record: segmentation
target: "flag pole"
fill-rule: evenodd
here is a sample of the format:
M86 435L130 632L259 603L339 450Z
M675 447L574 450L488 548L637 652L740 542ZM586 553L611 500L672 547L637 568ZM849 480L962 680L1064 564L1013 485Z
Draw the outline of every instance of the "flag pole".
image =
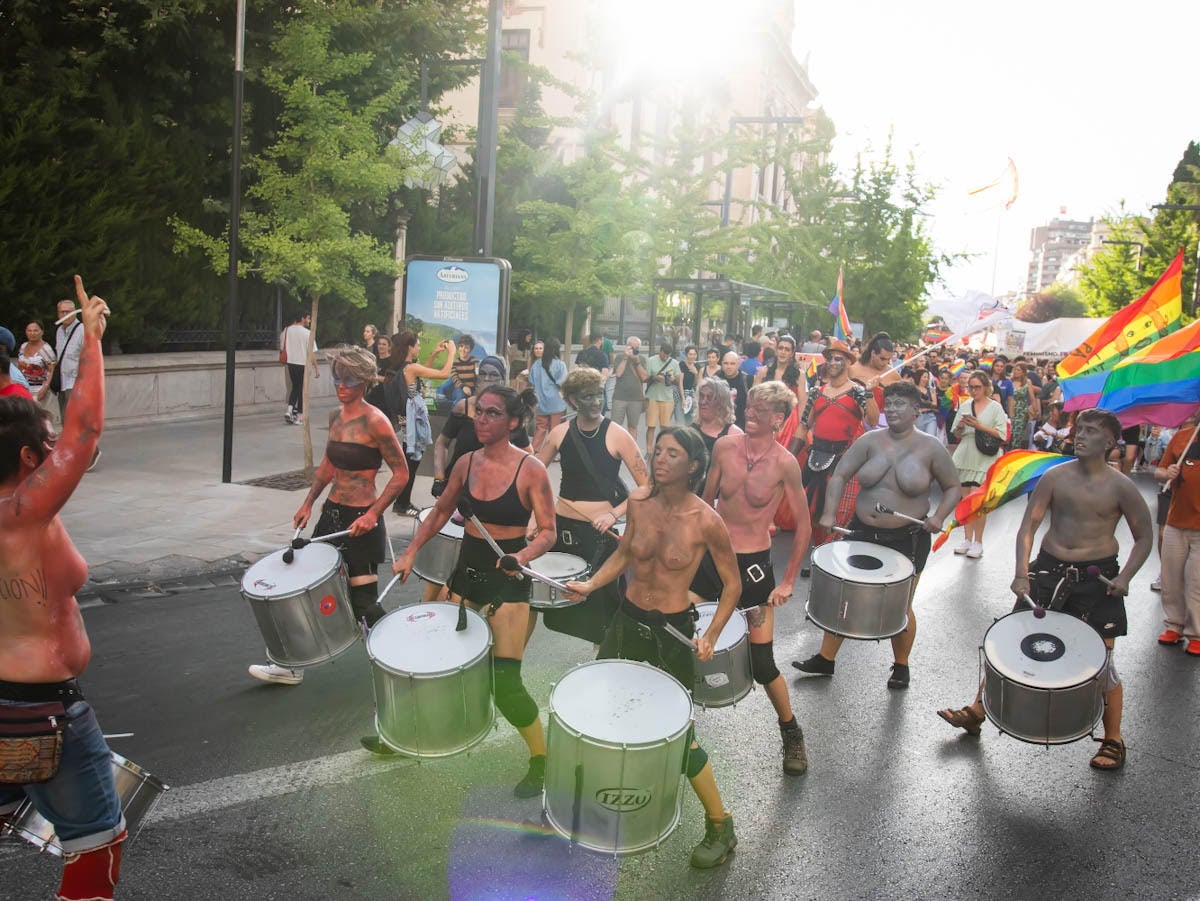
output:
M1182 461L1186 460L1189 452L1200 430L1200 423L1193 424L1193 429L1188 441L1182 451L1178 459ZM1161 483L1160 492L1164 494L1172 488L1173 478ZM1200 414L1200 407L1198 407L1196 412ZM1193 417L1197 414L1193 412Z

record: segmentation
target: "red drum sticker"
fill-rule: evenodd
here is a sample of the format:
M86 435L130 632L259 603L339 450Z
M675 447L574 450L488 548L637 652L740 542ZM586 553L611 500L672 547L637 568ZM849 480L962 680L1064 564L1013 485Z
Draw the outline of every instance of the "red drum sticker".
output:
M331 595L326 595L320 600L319 609L321 614L327 616L333 614L337 607L336 599Z

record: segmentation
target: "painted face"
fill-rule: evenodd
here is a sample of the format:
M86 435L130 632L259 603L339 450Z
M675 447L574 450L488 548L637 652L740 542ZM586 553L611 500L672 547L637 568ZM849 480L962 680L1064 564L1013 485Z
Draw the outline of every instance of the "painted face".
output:
M844 372L849 362L848 358L844 355L838 352L832 352L826 356L826 371L830 376L838 375Z
M1117 443L1109 431L1098 423L1086 420L1082 422L1076 421L1074 443L1075 456L1080 458L1100 456L1106 455Z
M602 408L604 396L603 391L599 391L586 393L574 396L572 399L575 408L581 416L588 418L593 418L599 416Z
M752 437L767 433L773 434L782 424L783 417L769 404L761 401L748 405L745 413L746 433Z
M337 397L340 403L346 404L362 397L365 392L366 386L364 382L344 372L339 364L335 364L332 373Z
M31 342L35 342L42 339L43 333L41 326L32 322L27 325L25 332L27 340Z
M503 400L495 394L487 393L480 395L475 408L475 428L477 437L482 444L489 444L502 440L507 440L513 424L505 408Z
M503 381L503 374L493 366L488 366L480 366L477 375L477 383L480 389L492 385L500 385Z
M685 450L671 434L659 436L655 444L652 463L656 485L663 486L686 482L690 474L691 463Z
M908 399L900 396L892 395L884 398L883 409L889 428L893 431L898 432L906 429L914 423L917 417L917 406Z

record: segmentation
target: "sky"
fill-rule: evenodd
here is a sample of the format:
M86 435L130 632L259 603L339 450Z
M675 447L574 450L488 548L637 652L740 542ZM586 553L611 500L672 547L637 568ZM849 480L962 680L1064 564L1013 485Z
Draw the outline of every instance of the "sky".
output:
M977 255L944 273L946 286L933 286L931 297L957 297L973 288L994 294L1023 290L1031 229L1055 217L1085 220L1115 213L1123 202L1129 212L1142 213L1163 200L1174 169L1190 140L1200 140L1200 73L1186 47L1200 30L1200 4L1192 0L1143 0L1139 3L1009 0L1004 3L874 0L797 0L793 47L819 92L818 101L837 127L833 159L849 167L859 151L884 149L891 129L901 161L911 152L920 177L940 185L939 197L930 208L929 230L939 250ZM997 179L1012 157L1020 177L1017 201L1005 212L968 199L967 192Z

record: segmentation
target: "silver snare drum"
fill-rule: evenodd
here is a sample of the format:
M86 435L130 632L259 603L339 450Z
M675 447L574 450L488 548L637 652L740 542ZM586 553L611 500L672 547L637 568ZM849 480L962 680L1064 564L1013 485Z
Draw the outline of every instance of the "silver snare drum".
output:
M561 582L586 579L590 569L583 559L573 555L557 552L549 552L535 559L529 564L529 568L540 574ZM550 609L574 606L577 602L562 597L557 588L533 579L530 597L530 606L537 609Z
M889 638L905 630L908 622L907 610L915 571L912 562L898 551L876 544L854 540L840 540L825 544L813 550L810 597L806 609L807 617L824 630L850 639L873 640Z
M142 820L152 810L168 787L148 772L115 752L110 752L114 782L128 833L125 845L130 844L140 830ZM52 824L41 816L30 801L26 800L11 816L7 823L0 824L0 831L11 831L43 851L58 856L63 856L63 849Z
M264 557L247 570L241 583L241 593L249 603L264 639L268 658L271 662L290 668L305 667L330 660L348 649L362 635L350 605L348 580L339 551L328 543L313 543L294 551L294 558L291 564L283 562L284 548Z
M543 800L545 820L559 833L587 849L616 854L634 853L658 846L678 824L680 812L680 784L693 713L690 695L674 677L645 663L620 660L599 660L581 664L566 674L551 691L547 759Z
M748 626L744 612L737 608L724 626L715 645L712 659L706 663L697 660L693 700L702 707L719 708L735 704L747 695L753 687ZM699 616L696 626L696 635L702 635L707 631L718 608L716 602L695 605Z
M423 603L397 608L377 622L365 641L371 664L376 706L376 726L380 739L391 748L411 756L429 758L449 756L468 749L486 737L494 722L492 695L491 631L484 617L466 608L467 630L456 631L459 607L444 603Z
M443 525L440 531L421 547L415 555L412 572L424 581L440 585L446 585L457 562L464 533L464 526L449 520ZM421 510L418 516L418 528L424 523L435 508L431 507Z
M1047 745L1068 743L1092 734L1103 713L1104 675L1107 665L1107 649L1100 635L1087 623L1066 614L1048 610L1041 620L1030 611L1013 612L996 621L986 632L982 648L983 688L982 699L985 713L1001 730L1023 741Z

